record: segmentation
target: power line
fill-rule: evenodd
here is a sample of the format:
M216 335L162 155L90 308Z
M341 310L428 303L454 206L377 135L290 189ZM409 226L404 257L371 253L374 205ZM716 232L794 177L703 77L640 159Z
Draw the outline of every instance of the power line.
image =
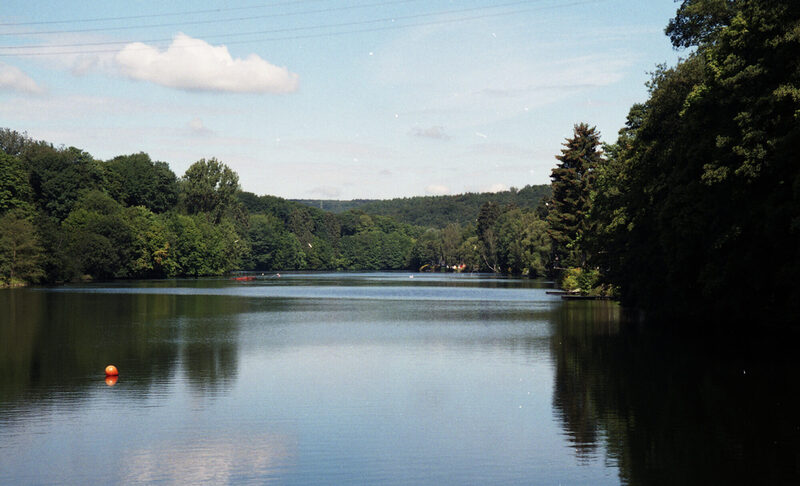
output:
M126 26L89 28L85 29L67 30L12 32L0 33L0 36L50 35L57 34L66 34L96 32L102 32L127 30L162 27L169 27L191 25L216 24L228 22L247 21L252 20L307 15L325 13L375 7L381 7L396 4L416 2L421 0L393 0L375 3L356 5L352 5L294 12L273 13L269 14L240 17L167 23Z
M325 0L294 0L296 1L263 4L252 6L232 7L228 7L212 9L174 12L128 16L77 19L67 20L16 22L0 23L0 27L13 26L44 25L48 25L72 23L82 23L108 21L127 20L188 15L211 13L215 13L227 11L235 11L259 9L270 7L275 7L291 5L295 5L299 3L306 3L323 1Z
M269 42L274 41L295 40L339 36L360 33L365 33L414 27L457 23L545 10L572 7L600 2L604 0L586 0L554 5L534 7L509 11L465 17L397 25L390 25L370 28L282 37L260 38L227 42L226 45L240 44L261 41ZM343 27L372 23L412 19L413 18L428 17L453 13L463 13L467 11L484 10L488 8L496 8L530 2L514 2L514 3L488 7L479 7L457 11L450 11L427 14L418 14L409 16L379 19L364 21L291 28L264 31L206 36L206 38L232 37L246 35L258 35L317 29ZM36 52L30 53L24 52L4 53L0 51L0 57L19 56L40 56L113 53L120 51L117 49L105 49L101 50L90 50L47 52ZM0 47L0 49L51 48L76 47L84 46L129 44L135 42L147 43L168 42L174 39L158 39L154 40L96 43L66 45L14 46ZM172 45L182 49L183 46L173 43ZM145 46L140 49L147 49L151 46Z
M302 27L294 27L278 29L219 34L204 37L208 39L217 39L250 35L260 35L294 31L311 30L330 28L347 27L372 23L401 21L423 17L462 13L493 8L501 8L541 1L543 0L523 0L497 5L476 7L410 15L398 17L398 16L367 20L332 24L325 24ZM158 38L154 39L116 41L108 41L66 44L50 44L7 46L0 46L0 49L14 50L21 49L49 49L54 48L108 46L129 44L135 42L150 43L169 42L173 38Z
M468 8L425 13L403 16L386 17L377 19L300 27L291 27L279 29L264 30L221 34L205 36L206 39L221 39L233 37L240 37L250 35L259 35L331 28L349 27L359 25L364 25L373 23L392 22L443 15L456 14L489 9L502 8L541 1L543 0L522 0L503 4ZM0 46L0 49L12 50L29 49L47 49L71 47L88 47L103 46L126 45L134 42L149 43L171 42L173 38L158 38L154 39L115 41L108 41L87 43L57 44L24 45L18 46Z

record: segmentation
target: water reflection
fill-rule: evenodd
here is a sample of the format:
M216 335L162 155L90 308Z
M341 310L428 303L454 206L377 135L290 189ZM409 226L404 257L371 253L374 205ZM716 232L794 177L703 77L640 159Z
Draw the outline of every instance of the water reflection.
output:
M279 435L264 435L242 434L234 436L206 438L196 437L190 443L173 440L166 440L138 449L131 450L123 464L121 475L121 484L229 484L246 483L269 484L279 479L281 469L291 465L296 445L293 439Z
M621 323L619 307L605 302L562 302L534 284L435 277L436 285L397 275L297 275L279 291L273 281L239 285L226 281L135 282L0 292L0 482L11 483L114 483L191 482L196 483L279 482L283 483L484 484L725 484L800 483L798 361L787 339L782 347L766 340L747 346L729 340L685 339ZM103 382L103 369L112 362L120 369L118 382ZM88 469L85 464L107 457L112 450L115 458Z
M552 341L552 353L556 366L554 407L579 460L589 460L603 450L609 462L618 465L623 483L633 485L688 484L800 484L800 383L797 378L800 367L794 350L769 337L751 336L747 339L678 336L630 324L619 325L618 311L600 303L575 303L564 307L559 314Z
M228 299L216 296L184 296L164 294L111 294L49 292L26 289L0 292L0 309L6 309L0 320L0 407L12 406L16 403L33 404L58 397L60 402L82 401L96 381L102 378L105 365L111 362L116 364L125 383L124 389L134 398L146 398L149 390L173 379L178 368L199 393L218 390L235 381L237 361L237 315L247 310L250 301L243 299Z

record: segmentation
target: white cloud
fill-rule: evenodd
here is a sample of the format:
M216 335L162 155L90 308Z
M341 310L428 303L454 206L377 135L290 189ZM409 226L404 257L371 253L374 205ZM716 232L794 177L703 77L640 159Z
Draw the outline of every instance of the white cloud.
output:
M450 193L450 188L446 186L438 184L428 185L425 189L427 194L432 195L445 195Z
M34 94L42 93L43 89L29 76L17 67L2 63L0 63L0 91L5 90Z
M192 38L182 33L175 36L171 45L163 51L139 42L126 45L114 58L120 70L124 75L134 79L146 81L168 87L186 90L213 91L248 93L287 93L296 91L298 87L298 74L289 72L287 68L273 65L253 53L244 59L233 58L225 46L213 46L202 40Z

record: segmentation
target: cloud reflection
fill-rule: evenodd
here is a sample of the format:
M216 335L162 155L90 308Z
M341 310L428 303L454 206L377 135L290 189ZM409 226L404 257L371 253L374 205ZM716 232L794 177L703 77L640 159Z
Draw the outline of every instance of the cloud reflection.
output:
M286 436L265 434L257 436L235 436L204 439L196 440L188 436L182 441L164 441L145 448L132 451L124 464L121 474L122 483L127 484L153 483L168 484L228 484L238 482L255 480L260 484L266 484L281 476L275 472L291 465L295 452L295 442Z

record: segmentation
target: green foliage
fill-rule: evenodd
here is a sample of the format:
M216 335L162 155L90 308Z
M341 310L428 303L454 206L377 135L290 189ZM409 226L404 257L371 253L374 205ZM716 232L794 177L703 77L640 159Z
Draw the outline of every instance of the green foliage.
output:
M29 182L29 175L23 164L15 157L0 152L0 215L10 210L19 209L23 211L30 212L33 208L32 204L33 192Z
M41 249L35 259L45 282L61 282L83 277L97 279L218 275L235 269L278 270L444 268L474 271L497 269L500 256L514 262L502 271L541 276L543 241L535 241L540 229L531 230L530 215L519 213L524 222L499 228L500 216L513 207L535 207L549 190L543 185L496 193L374 202L376 211L353 210L336 214L272 196L260 196L239 191L237 173L215 159L202 159L190 167L179 181L164 162L153 162L146 153L118 156L104 163L96 161L87 153L74 148L58 149L47 143L34 141L22 134L6 129L0 131L0 213L23 208L39 237ZM514 234L501 245L498 232L514 227ZM427 221L438 228L416 226L406 221ZM478 217L482 205L490 209Z
M676 48L680 47L684 48L701 45L705 45L713 43L722 27L729 24L735 12L734 2L730 0L683 0L675 18L671 19L666 29L666 33Z
M34 215L34 222L43 250L41 257L41 265L44 272L43 281L50 283L61 283L69 280L78 274L77 264L67 252L68 238L64 229L58 220L41 211Z
M588 229L587 216L590 206L590 192L595 176L595 172L601 164L599 133L587 124L579 124L574 126L574 136L566 141L562 154L556 157L559 161L558 166L552 170L552 197L550 201L550 209L547 216L553 245L555 263L559 265L583 265L586 259L585 249L581 247L581 241Z
M478 271L482 268L483 262L480 247L480 243L477 236L471 235L466 237L458 248L457 253L458 261L462 263L467 271ZM465 232L465 236L470 233Z
M153 162L147 154L141 152L136 154L115 157L107 163L109 191L116 200L128 206L143 206L155 213L162 213L174 207L178 199L178 182L176 177L165 162Z
M579 267L572 267L564 270L560 283L560 288L567 291L572 292L581 290L581 286L578 280L578 277L581 273L582 269Z
M663 315L747 319L750 302L756 301L777 320L797 322L800 315L800 290L795 277L800 271L800 167L797 163L796 148L800 142L800 61L799 6L798 2L688 0L683 2L669 32L677 46L693 45L698 48L674 68L657 70L650 84L651 97L631 115L627 128L621 134L608 171L601 174L593 217L607 251L596 260L612 282L620 285L624 302Z
M239 190L238 175L227 166L214 158L208 160L201 159L190 166L180 181L180 196L184 207L189 214L205 213L213 223L219 223L223 218L236 212L238 208L236 195Z
M393 270L407 268L408 264L408 255L413 244L411 238L398 233L385 233L378 231L369 231L351 235L343 236L340 241L341 255L341 266L345 269L354 270L358 269L365 270L373 270L386 269Z
M358 209L367 204L377 202L377 200L358 199L346 201L336 200L326 200L304 199L295 199L291 201L331 213L338 214Z
M593 269L577 267L571 267L564 270L560 283L560 287L564 290L572 292L579 292L584 295L607 295L606 289L601 286L601 278L600 273L597 269Z
M170 236L167 231L165 220L158 217L145 207L135 206L125 209L124 216L131 231L132 238L128 261L126 263L129 275L137 277L156 277L177 275L179 266L171 249L169 241Z
M256 270L280 270L303 269L306 265L306 255L297 237L286 230L282 222L276 217L272 215L255 214L250 216L249 231L248 236L251 243L251 253L249 267Z
M125 277L129 276L127 267L134 234L125 217L122 206L104 193L94 190L84 194L76 204L75 208L63 222L62 226L67 236L67 254L76 262L79 273L101 278Z
M26 133L21 133L5 128L0 128L0 151L8 155L15 156L21 155L27 146L31 144L31 140Z
M502 272L498 266L498 247L499 243L497 235L496 223L502 212L498 204L492 201L487 201L480 209L477 220L477 233L478 239L481 244L481 253L484 264L491 270L496 273Z
M303 247L307 247L312 241L314 237L314 233L315 225L310 213L306 208L297 208L289 214L287 225L287 229L297 237Z
M226 219L215 225L209 222L205 216L201 214L190 216L171 213L166 222L169 238L169 246L174 252L174 269L176 273L172 275L193 276L220 275L239 268L246 253L247 248L241 240L232 221Z
M105 173L101 163L93 159L91 155L74 147L63 149L58 149L45 145L32 145L20 156L31 172L31 184L34 194L34 199L38 206L45 210L47 214L59 220L64 220L73 208L81 193L88 190L102 189L105 184Z
M444 263L448 268L462 263L463 261L459 253L459 250L463 242L466 232L458 223L451 223L441 230L440 234L442 243L441 246L441 255Z
M277 251L275 257L274 269L301 270L307 268L306 254L302 245L297 236L289 232L284 232L278 241Z
M433 268L443 266L445 262L442 250L442 246L441 231L431 228L417 239L412 248L410 258L411 267L414 269Z
M329 240L314 236L311 241L307 245L307 249L303 249L306 255L307 267L316 270L332 270L337 268L337 252Z
M40 262L42 252L34 226L29 218L22 212L18 210L13 210L0 217L0 280L8 286L16 281L37 282L44 274Z
M497 223L498 245L498 265L510 275L526 275L532 277L544 277L550 265L550 257L552 252L551 241L548 232L548 224L532 212L524 212L518 208L502 214Z
M386 216L397 222L413 226L443 228L452 223L461 225L474 224L483 205L490 201L500 206L514 205L521 208L535 208L542 199L550 195L550 185L527 186L520 189L512 189L495 193L470 193L448 196L423 196L385 200L330 201L326 200L298 200L298 202L317 208L339 213L350 211L361 211L372 216Z
M259 196L249 192L241 191L236 194L237 201L241 203L245 211L251 214L271 214L279 218L284 223L288 221L289 214L296 209L305 209L311 212L315 217L320 214L324 214L323 211L313 208L308 208L298 203L286 200L276 196L265 195Z

